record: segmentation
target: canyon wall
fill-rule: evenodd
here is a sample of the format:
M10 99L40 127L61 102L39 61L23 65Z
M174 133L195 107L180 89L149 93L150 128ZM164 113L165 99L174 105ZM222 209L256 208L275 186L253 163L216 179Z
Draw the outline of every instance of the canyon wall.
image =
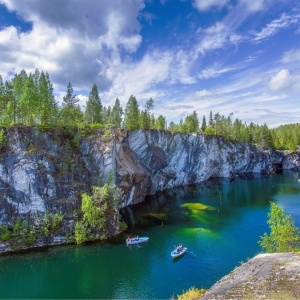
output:
M57 243L65 241L65 235L73 233L76 214L80 205L82 192L90 193L92 186L99 186L107 182L111 176L118 187L122 189L123 195L121 208L144 201L145 195L150 195L168 188L201 182L213 177L234 177L249 172L270 173L275 171L274 166L280 165L284 169L299 170L300 164L299 154L275 151L268 148L258 148L253 145L244 143L225 143L221 138L208 136L200 134L184 134L150 130L125 131L114 129L105 131L95 130L87 132L71 132L67 129L63 130L29 128L5 128L5 144L0 153L0 225L6 225L12 227L17 218L31 217L36 223L46 213L52 214L63 213L64 217L64 224L59 237L53 236L51 240L40 241L40 245ZM112 235L118 232L118 228L111 231Z

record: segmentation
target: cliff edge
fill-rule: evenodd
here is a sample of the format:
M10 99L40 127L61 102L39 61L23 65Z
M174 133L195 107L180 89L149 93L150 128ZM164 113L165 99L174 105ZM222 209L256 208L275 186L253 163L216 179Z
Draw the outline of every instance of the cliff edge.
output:
M274 300L279 299L299 299L300 295L300 255L292 253L275 253L273 254L261 254L256 256L233 271L228 275L224 277L210 288L200 300L217 299L270 299Z

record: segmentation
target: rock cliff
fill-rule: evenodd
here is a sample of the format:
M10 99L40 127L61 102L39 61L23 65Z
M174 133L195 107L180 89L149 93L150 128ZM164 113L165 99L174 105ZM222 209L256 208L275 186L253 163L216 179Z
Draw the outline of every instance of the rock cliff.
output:
M92 186L98 186L107 181L112 172L115 182L123 191L121 207L142 202L146 196L165 189L204 181L211 177L232 177L248 172L258 172L262 173L273 172L275 164L280 165L285 169L299 170L300 162L298 154L280 152L243 143L224 143L222 139L198 134L182 134L151 130L123 131L115 129L104 132L97 130L86 132L79 131L74 133L67 129L51 129L24 128L5 128L5 144L0 153L0 223L12 228L17 218L32 218L33 222L38 223L39 217L48 214L63 213L64 217L63 228L58 236L53 235L51 239L40 241L41 246L65 241L65 236L72 233L78 209L82 191L90 192ZM112 229L111 234L118 233L118 228Z
M291 253L275 253L273 254L262 254L258 255L234 270L228 275L224 277L209 289L201 299L203 300L230 299L268 299L272 300L281 299L299 299L300 291L299 281L300 279L300 255Z

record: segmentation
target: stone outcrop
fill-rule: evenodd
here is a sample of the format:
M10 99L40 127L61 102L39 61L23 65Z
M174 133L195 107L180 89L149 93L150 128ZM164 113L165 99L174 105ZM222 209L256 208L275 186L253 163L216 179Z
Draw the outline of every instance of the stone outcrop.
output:
M272 254L262 254L258 255L234 270L228 275L224 277L209 289L201 299L203 300L230 299L299 299L300 291L300 255L291 253L276 253Z
M53 214L59 212L64 213L64 225L61 234L61 238L55 237L58 241L63 241L64 236L72 231L74 227L74 216L79 207L82 192L90 192L92 186L98 186L106 182L112 174L115 182L123 191L121 207L142 202L146 196L173 187L202 182L212 177L233 177L250 172L268 173L274 171L274 164L280 164L285 169L298 170L300 165L299 154L295 154L275 151L267 148L258 148L253 145L244 143L225 143L221 138L207 136L200 134L182 134L151 130L123 131L116 129L104 132L97 130L83 133L79 132L71 132L67 129L60 130L52 129L23 128L5 128L5 145L0 154L0 224L12 226L18 217L31 217L36 220L46 213ZM49 240L40 243L50 244L55 242ZM112 235L119 230L112 230Z

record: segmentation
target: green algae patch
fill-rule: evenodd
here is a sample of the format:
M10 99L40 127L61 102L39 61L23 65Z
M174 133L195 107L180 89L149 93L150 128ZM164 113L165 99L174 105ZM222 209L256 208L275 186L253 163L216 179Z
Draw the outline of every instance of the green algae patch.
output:
M195 213L203 211L209 211L214 210L217 208L200 203L185 203L181 205L181 207L186 208L191 211Z
M181 230L181 234L185 235L186 236L200 236L205 237L212 238L214 239L219 237L219 234L213 230L211 229L200 227L193 227L195 228L190 227L189 228L185 228Z

